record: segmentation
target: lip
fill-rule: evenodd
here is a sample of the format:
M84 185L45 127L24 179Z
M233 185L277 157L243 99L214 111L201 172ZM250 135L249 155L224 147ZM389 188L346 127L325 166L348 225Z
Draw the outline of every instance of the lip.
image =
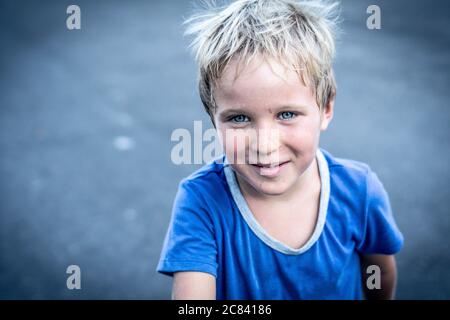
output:
M260 163L252 164L253 166L269 168L270 167L281 166L285 164L286 163L290 162L288 159L287 161L283 161L278 163L267 163L269 164Z
M255 164L255 166L268 168L270 167L274 167L280 165L280 164L261 164L257 163L259 164ZM285 163L281 163L281 166L283 164Z
M272 178L278 176L289 161L285 161L278 164L252 164L251 166L256 169L259 175Z

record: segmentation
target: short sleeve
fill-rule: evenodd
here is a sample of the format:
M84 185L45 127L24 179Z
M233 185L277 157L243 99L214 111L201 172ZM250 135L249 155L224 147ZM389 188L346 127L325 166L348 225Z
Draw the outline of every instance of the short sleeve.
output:
M192 271L205 272L217 276L217 250L212 220L205 204L201 197L201 190L192 183L188 181L184 180L179 185L176 197L174 201L171 220L164 242L159 262L157 267L157 271L166 275L173 276L173 272L184 271Z
M357 250L362 254L384 254L389 255L397 253L402 248L404 239L402 234L398 228L393 216L389 198L382 184L374 172L370 171L367 177L365 215L363 221L362 236Z

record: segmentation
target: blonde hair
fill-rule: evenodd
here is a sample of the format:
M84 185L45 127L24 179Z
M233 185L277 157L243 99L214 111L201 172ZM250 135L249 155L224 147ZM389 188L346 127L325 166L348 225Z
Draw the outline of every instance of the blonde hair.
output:
M314 90L318 106L321 111L336 94L336 85L332 68L332 64L335 53L334 37L336 36L338 16L337 12L338 6L337 2L313 0L307 1L285 0L238 0L226 5L220 6L213 0L202 0L203 9L193 15L183 23L188 26L184 34L194 36L190 46L195 56L198 66L198 84L200 97L205 108L212 120L216 107L213 94L218 81L227 65L233 57L239 57L239 61L247 64L256 56L271 58L288 68L293 68L299 75L303 83Z

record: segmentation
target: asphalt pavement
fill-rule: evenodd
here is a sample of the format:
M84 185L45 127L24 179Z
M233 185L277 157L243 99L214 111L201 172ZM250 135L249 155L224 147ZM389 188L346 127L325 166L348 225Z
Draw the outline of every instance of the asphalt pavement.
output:
M204 129L211 127L197 94L195 67L181 23L193 6L187 1L75 1L81 9L81 30L68 30L66 25L68 1L25 1L0 1L0 299L162 299L170 297L170 279L155 272L178 182L200 165L174 165L170 157L172 147L171 134L176 128L185 128L192 132L195 120L202 121ZM321 146L336 156L367 162L377 174L388 192L397 222L405 237L405 245L398 257L399 278L397 296L401 299L450 299L450 255L448 235L450 231L450 213L445 201L450 199L449 179L450 115L450 6L447 1L346 1L342 4L343 32L338 43L335 69L338 85L338 93L333 122L321 139ZM370 30L366 28L367 6L377 3L381 9L381 30ZM81 290L67 290L68 265L79 265L81 272Z

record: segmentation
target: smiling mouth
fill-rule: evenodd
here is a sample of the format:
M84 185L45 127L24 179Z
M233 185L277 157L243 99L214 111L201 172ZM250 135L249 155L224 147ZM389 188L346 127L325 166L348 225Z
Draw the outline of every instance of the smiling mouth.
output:
M255 164L252 164L253 166L265 168L271 168L284 165L284 164L289 162L290 161L285 161L285 162L269 164L263 164L259 163Z
M258 170L259 174L262 176L270 177L274 177L278 175L283 167L286 166L284 165L288 163L291 161L287 161L283 162L274 164L252 164L253 167Z

